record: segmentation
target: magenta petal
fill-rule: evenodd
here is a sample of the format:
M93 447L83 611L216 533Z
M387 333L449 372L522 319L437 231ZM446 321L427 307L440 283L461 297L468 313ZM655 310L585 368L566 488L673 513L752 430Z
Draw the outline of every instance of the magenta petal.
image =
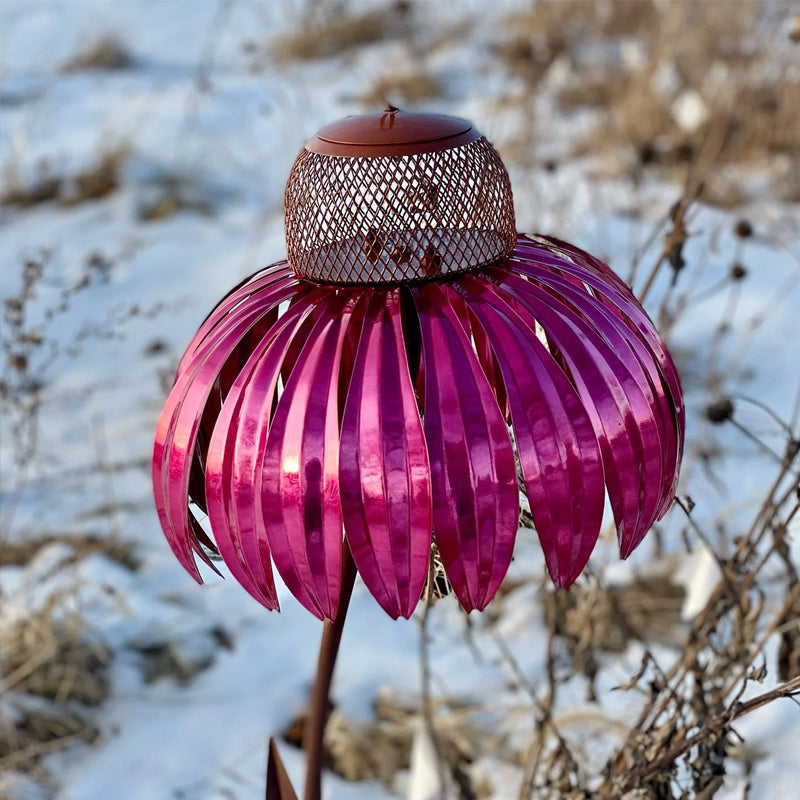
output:
M260 319L249 329L223 367L206 401L197 436L189 482L189 496L193 502L197 504L203 512L207 513L205 482L206 463L209 443L224 399L254 350L267 336L278 317L278 307L274 307L270 312Z
M177 372L181 372L189 361L196 350L212 330L219 326L230 312L253 295L269 288L276 283L289 279L297 281L286 261L281 261L250 276L224 296L203 322L193 337L180 362Z
M510 407L502 371L489 340L482 326L471 324L468 333L472 338L478 359L494 393L504 418L508 424L510 420Z
M255 349L230 388L215 425L209 446L205 477L209 519L221 554L233 575L253 597L270 609L277 609L279 605L271 572L270 557L260 500L261 457L269 426L269 415L282 364L289 346L305 318L312 310L318 298L314 293L292 307Z
M685 425L685 413L679 376L670 355L647 314L624 282L603 263L579 249L554 240L572 260L562 258L525 237L520 235L511 266L517 271L527 274L532 261L548 268L556 266L559 271L573 276L591 288L596 294L598 300L616 313L633 335L639 338L653 354L669 390L667 396L674 410L679 434L678 451L682 454Z
M431 547L431 497L430 474L424 436L408 367L403 334L398 291L385 292L376 290L369 303L356 355L342 423L339 463L340 491L346 534L355 563L367 587L386 612L394 618L411 616L419 600L427 574Z
M177 377L158 422L153 453L152 471L155 502L162 528L169 543L179 561L196 580L202 580L192 555L193 551L202 554L190 525L187 503L189 482L199 427L208 398L223 367L249 329L260 319L297 291L297 280L286 280L248 298L237 311L220 324L195 351Z
M422 334L425 381L424 429L428 448L432 481L434 534L447 575L463 607L468 611L484 608L490 601L504 577L511 559L517 528L519 508L514 456L505 422L493 393L465 331L449 303L445 289L434 283L413 288Z
M605 493L600 449L589 418L576 391L532 329L489 285L472 276L464 276L459 281L470 293L470 306L484 330L497 357L507 389L517 449L533 518L551 576L560 588L570 586L581 572L591 553L600 531Z
M480 326L473 326L468 306L464 298L457 293L449 292L448 299L452 309L462 326L468 338L472 340L477 357L486 378L494 393L505 420L509 421L508 401L505 395L505 389L499 367L484 333Z
M590 270L603 281L606 286L612 286L620 290L630 292L629 288L622 280L608 265L584 251L555 237L537 235L535 239L524 235L518 235L515 255L518 251L524 257L542 261L547 264L549 260L554 260L553 266L560 269L564 263L576 262L582 264L584 268Z
M550 287L558 296L571 303L586 319L614 352L622 359L645 396L657 423L657 430L662 458L662 479L657 502L656 515L660 517L659 510L671 503L674 492L674 480L679 467L680 441L674 407L669 398L669 391L666 387L655 356L639 337L630 335L630 330L619 316L585 292L540 268L528 266L525 274Z
M605 477L623 555L629 554L629 544L641 540L655 518L661 486L662 466L657 423L646 397L628 367L595 330L560 300L529 281L514 274L505 273L501 288L521 303L540 324L558 348L569 369L573 381L592 421L601 448Z
M289 589L302 604L319 618L332 619L337 609L341 580L343 529L339 495L339 426L337 394L342 347L352 309L344 307L349 294L328 297L319 320L310 332L278 403L268 436L263 463L261 494L267 534L275 565Z

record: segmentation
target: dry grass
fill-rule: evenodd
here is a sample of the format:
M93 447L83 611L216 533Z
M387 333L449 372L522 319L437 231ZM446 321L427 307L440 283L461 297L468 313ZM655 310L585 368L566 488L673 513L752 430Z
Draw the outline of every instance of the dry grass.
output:
M616 0L612 2L590 2L586 0L562 0L558 2L535 2L526 12L512 16L504 26L507 36L496 43L495 51L512 69L535 87L557 59L563 58L578 66L577 53L586 45L622 36L632 36L635 32L650 29L656 22L658 14L655 4L650 0ZM596 78L583 74L582 86L588 77L589 84L596 84ZM615 87L603 84L603 92L615 91ZM593 95L586 93L592 104L597 102Z
M117 147L100 153L92 164L72 175L56 175L51 173L47 164L41 165L38 175L30 182L24 182L16 176L7 176L0 198L0 205L27 208L46 202L56 202L64 206L71 206L104 198L116 191L120 183L122 166L129 156L129 150L125 147Z
M137 207L137 218L144 222L152 222L167 219L180 212L185 211L211 217L214 211L214 204L209 192L192 179L176 174L164 174L153 184L145 188L140 197Z
M134 60L125 45L117 38L111 35L100 38L85 49L79 52L66 62L62 68L62 72L75 72L89 70L122 70L131 68L134 64Z
M270 53L280 62L329 58L357 47L401 36L412 5L402 0L396 0L380 7L359 12L333 4L313 3L308 6L302 17L302 26L294 33L272 41L269 46Z
M0 567L12 565L17 566L24 566L30 563L43 548L55 543L62 542L68 543L74 552L69 563L75 563L92 554L103 554L130 570L138 570L140 563L135 553L135 547L132 543L106 537L87 534L61 534L57 536L52 535L17 541L3 542L0 551ZM118 508L113 508L110 513L115 513Z
M588 681L587 692L589 701L596 701L595 681L599 668L599 663L604 654L625 652L633 640L650 645L661 643L678 644L681 635L680 613L685 593L683 588L673 582L667 573L659 573L617 586L602 586L595 583L580 584L568 592L546 591L543 595L545 619L551 636L558 637L565 645L571 670L584 675Z
M374 720L366 723L350 721L335 709L331 713L325 734L326 767L349 781L380 780L386 787L393 788L398 772L409 769L413 739L422 726L423 710L420 697L383 688L377 692L373 705ZM505 758L519 759L520 755L510 744L508 737L494 729L495 716L482 704L457 698L440 698L435 701L437 740L446 759L448 772L464 791L472 791L473 780L469 773L471 764L481 754L491 754ZM307 713L303 711L294 718L282 734L283 740L296 747L301 748Z
M399 770L408 768L413 734L410 723L410 713L396 713L398 707L386 708L386 704L376 701L374 722L358 724L349 720L336 710L332 711L325 733L326 767L349 781L379 780L389 787ZM283 732L282 737L286 742L298 748L302 747L303 738L307 715L305 711L297 715Z
M176 643L169 641L158 641L146 645L132 646L139 656L139 664L145 682L149 684L164 679L170 679L183 686L189 685L194 679L199 674L212 666L215 660L215 654L213 650L190 658L185 655Z
M104 674L110 655L106 648L88 641L86 624L78 614L63 613L60 597L54 597L41 609L30 614L25 620L6 627L3 632L4 646L0 661L4 692L13 689L49 699L63 705L71 700L90 706L99 705L108 695L108 685Z
M28 773L42 783L49 783L49 775L42 769L41 760L47 755L81 744L90 744L97 740L98 731L81 716L63 709L57 712L36 710L31 710L21 713L14 722L0 717L0 772L4 773L13 771Z
M576 154L594 154L604 151L635 153L634 170L649 166L685 169L699 160L712 158L717 166L762 164L777 155L797 160L800 146L800 81L792 71L798 54L784 30L790 19L790 3L763 4L753 0L723 3L682 0L661 4L643 0L589 3L582 0L535 3L528 12L506 22L507 37L497 44L497 53L535 89L551 78L551 68L558 60L560 77L554 86L564 114L576 109L590 109L594 115L594 129L577 145ZM745 198L732 187L712 187L705 200L731 206ZM695 105L694 115L681 112L681 105ZM632 162L621 160L622 170ZM783 195L794 194L790 186Z
M105 646L94 641L82 617L70 608L70 596L55 595L41 608L31 612L22 620L2 626L3 647L0 653L0 686L5 697L4 714L0 718L0 770L23 770L46 780L40 761L45 755L81 743L93 742L99 734L85 711L104 702L110 690L106 672L112 655Z
M402 70L389 70L375 85L371 90L362 97L362 102L369 107L379 107L388 103L395 105L400 104L411 105L442 96L442 86L437 79L419 67L413 67Z

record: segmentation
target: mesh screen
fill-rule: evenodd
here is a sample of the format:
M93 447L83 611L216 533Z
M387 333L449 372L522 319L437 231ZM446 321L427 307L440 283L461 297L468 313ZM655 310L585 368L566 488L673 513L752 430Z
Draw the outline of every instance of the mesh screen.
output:
M512 251L516 239L512 194L507 172L495 149L484 137L465 145L441 151L404 156L347 158L322 155L303 149L296 159L286 187L285 214L288 259L296 274L315 281L342 283L391 283L426 279L479 267L502 257Z

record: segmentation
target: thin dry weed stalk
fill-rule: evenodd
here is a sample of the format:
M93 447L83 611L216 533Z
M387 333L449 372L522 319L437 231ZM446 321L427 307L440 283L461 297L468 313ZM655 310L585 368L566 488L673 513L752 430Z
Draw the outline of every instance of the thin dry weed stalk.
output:
M582 797L603 800L624 797L635 790L638 798L711 798L720 787L736 738L735 721L768 703L800 695L800 675L787 672L787 658L796 660L795 646L800 618L797 613L800 591L794 566L786 557L786 533L799 508L797 442L789 438L787 451L772 485L747 532L738 541L732 556L720 560L722 572L704 609L698 614L676 659L668 668L662 668L649 650L645 650L639 672L621 689L640 692L647 699L638 718L626 733L616 754L608 760L599 783L584 773L563 737L550 734L550 750L546 759L541 758L547 737L540 732L552 723L552 715L537 724L536 746L519 798ZM778 664L780 686L746 698L754 683L764 680L767 670L763 653L767 641L781 632L783 649ZM553 668L549 670L549 697L554 696L558 685ZM776 582L783 601L766 602L767 594L776 595ZM783 564L783 577L774 578L775 561ZM551 627L551 638L564 635ZM539 712L549 705L538 704Z
M48 335L49 327L68 312L75 295L93 286L108 281L112 262L100 253L92 253L85 261L82 275L78 281L62 287L55 302L44 309L36 308L37 299L53 257L53 252L44 251L21 263L19 289L3 300L0 333L0 350L4 368L0 384L0 403L3 415L3 447L0 454L3 465L3 475L6 482L12 474L15 482L9 490L0 521L0 542L9 539L12 528L16 501L25 486L39 443L40 416L48 369L71 347L75 348L77 341L67 346L57 338Z
M446 755L441 737L437 726L436 715L432 700L431 688L430 641L428 628L429 616L436 594L437 565L434 551L432 551L423 601L423 608L420 620L420 671L422 691L421 701L423 722L434 751L442 800L448 800L450 782L445 768L449 767L451 774L456 765Z
M114 471L129 468L129 464L110 464L102 419L94 422L96 461L86 472L98 475L102 483L103 508L92 511L110 522L106 536L63 528L54 531L14 530L14 504L24 490L39 453L39 424L46 397L49 370L56 360L78 353L89 338L121 335L117 322L156 311L135 306L114 310L109 319L81 329L67 342L53 335L51 326L72 310L76 295L109 282L115 261L126 256L125 250L113 258L95 250L85 258L79 278L54 291L55 253L45 252L21 262L18 289L3 300L0 345L4 366L0 392L2 411L4 502L0 533L0 566L18 566L25 576L13 595L5 594L0 624L0 691L4 700L0 714L0 771L28 773L44 787L53 783L43 764L44 757L75 745L95 742L99 734L90 709L103 703L109 694L107 671L112 655L98 631L93 631L81 606L77 568L86 558L101 554L129 569L135 570L140 565L133 545L120 539L116 516L124 506L117 499L113 484ZM37 562L49 565L32 583L27 568ZM61 484L74 475L53 473L46 478ZM42 304L39 295L47 291L55 299ZM45 591L46 597L35 601L35 594Z
M89 341L124 338L125 323L136 318L153 318L167 309L165 304L157 302L147 308L135 303L113 306L103 315L84 322L68 340L52 334L52 327L72 311L75 296L109 283L116 264L132 256L136 249L123 245L118 252L109 255L98 250L88 253L82 262L79 278L65 284L59 276L60 261L56 252L45 250L21 261L18 289L3 299L0 311L0 353L3 360L3 372L0 378L0 405L3 415L3 446L0 456L3 462L3 479L10 484L12 475L15 481L0 519L0 540L9 539L13 525L14 499L26 485L27 476L39 446L40 415L51 368L58 360L78 356ZM61 285L53 300L45 304L39 303L38 296L46 282L55 280ZM98 463L97 467L101 472L107 467ZM104 443L95 441L95 447L102 447Z

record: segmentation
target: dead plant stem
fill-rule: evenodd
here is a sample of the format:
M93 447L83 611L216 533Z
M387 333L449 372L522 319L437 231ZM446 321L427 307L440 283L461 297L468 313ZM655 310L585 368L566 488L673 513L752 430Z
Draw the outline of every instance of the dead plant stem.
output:
M433 588L435 576L432 558L429 565L428 580L426 586L420 623L420 654L421 688L423 720L435 754L438 779L440 786L440 800L448 800L448 784L445 766L445 758L436 726L431 691L431 671L429 645L429 614L432 607Z

